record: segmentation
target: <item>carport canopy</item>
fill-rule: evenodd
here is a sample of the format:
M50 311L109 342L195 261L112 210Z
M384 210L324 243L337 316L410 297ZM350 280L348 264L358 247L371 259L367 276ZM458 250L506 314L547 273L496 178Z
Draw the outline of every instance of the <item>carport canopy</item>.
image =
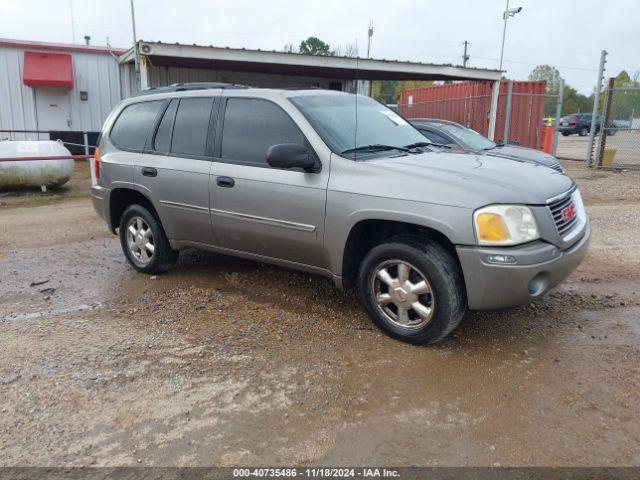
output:
M137 46L139 54L155 66L212 69L286 75L312 76L324 78L371 80L457 80L496 81L501 79L501 72L497 70L464 67L460 66L393 60L351 57L307 55L298 53L258 50L238 49L209 46L187 45L140 41ZM122 63L134 62L135 56L133 47L119 58Z
M120 63L136 62L136 52L140 70L138 88L142 90L149 87L148 64L158 67L171 67L204 69L324 78L358 81L367 80L480 81L493 81L491 105L489 117L489 138L494 139L499 89L499 84L502 74L501 70L494 70L450 65L394 60L352 57L308 55L299 53L229 48L210 46L171 44L156 42L138 41L137 44L119 58Z

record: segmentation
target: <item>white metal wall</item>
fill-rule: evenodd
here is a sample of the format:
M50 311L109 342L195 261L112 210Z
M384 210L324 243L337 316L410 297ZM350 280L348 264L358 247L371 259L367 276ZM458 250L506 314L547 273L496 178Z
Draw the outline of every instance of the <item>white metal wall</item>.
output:
M122 97L119 76L119 66L114 58L107 54L76 52L58 52L48 51L44 53L69 53L72 57L74 80L74 88L70 91L71 126L60 124L59 131L99 131L105 118ZM37 129L37 123L33 87L23 85L24 48L0 46L0 129L29 130ZM80 91L88 91L88 101L80 101ZM0 138L6 138L7 134L0 132Z

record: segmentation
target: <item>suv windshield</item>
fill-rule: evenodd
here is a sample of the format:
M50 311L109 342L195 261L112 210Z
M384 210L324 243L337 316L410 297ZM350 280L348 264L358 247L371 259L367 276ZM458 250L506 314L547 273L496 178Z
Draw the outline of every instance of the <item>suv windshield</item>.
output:
M340 154L362 154L391 155L407 149L403 147L426 141L424 137L412 126L400 116L385 106L368 97L348 94L312 94L290 97L291 102L302 112L333 152Z
M460 141L465 147L475 150L483 150L495 148L498 145L472 129L467 128L460 125L450 124L442 124L439 125L441 129Z

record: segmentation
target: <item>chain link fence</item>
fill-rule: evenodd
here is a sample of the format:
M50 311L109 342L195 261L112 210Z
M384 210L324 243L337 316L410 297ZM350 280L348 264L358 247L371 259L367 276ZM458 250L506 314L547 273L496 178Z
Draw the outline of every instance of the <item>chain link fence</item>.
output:
M592 157L592 164L604 168L640 169L640 87L614 87L611 81L604 93L604 107L601 123L604 127L600 130Z

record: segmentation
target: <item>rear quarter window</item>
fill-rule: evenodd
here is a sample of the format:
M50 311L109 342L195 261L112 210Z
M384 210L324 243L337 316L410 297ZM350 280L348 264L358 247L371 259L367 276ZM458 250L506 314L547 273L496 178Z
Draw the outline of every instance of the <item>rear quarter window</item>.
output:
M112 142L119 148L136 151L142 151L146 142L146 140L152 129L156 118L163 103L162 101L151 101L132 104L124 108L116 120L109 135Z

